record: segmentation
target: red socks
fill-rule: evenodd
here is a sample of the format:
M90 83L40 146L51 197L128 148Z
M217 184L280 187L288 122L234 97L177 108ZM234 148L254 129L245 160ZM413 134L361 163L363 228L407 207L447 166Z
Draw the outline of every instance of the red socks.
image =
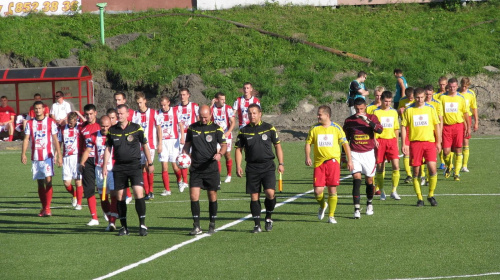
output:
M130 188L126 188L126 196L128 197L132 197L131 193Z
M42 205L42 209L45 210L46 208L46 202L45 187L43 186L38 186L38 193L40 201Z
M91 196L92 197L87 198L88 205L92 219L98 219L97 215L96 204L96 200L95 195Z
M9 135L8 140L9 142L13 141L13 135Z
M233 165L232 159L228 159L230 160L226 161L227 175L227 176L231 176L232 170L232 163Z
M50 212L51 201L52 199L53 194L53 190L52 185L47 185L45 189L46 205L45 209L49 212Z
M176 171L174 170L175 175L178 183L179 182L180 182L182 178L182 174L180 169L179 169Z
M147 172L143 172L142 174L143 178L144 189L145 191L145 195L148 195L149 193L149 178Z
M185 169L181 169L181 172L184 183L188 183L188 170L187 168Z
M82 204L83 192L83 186L77 186L76 189L76 195L77 201L77 205L81 205Z
M165 190L170 191L169 180L169 176L168 171L163 171L162 174L162 178Z
M150 193L154 192L153 187L154 189L154 173L148 173L149 190Z
M220 174L221 171L221 162L220 161L216 162L218 163L218 168Z
M75 191L72 185L70 184L69 186L65 186L66 190L71 194L74 196L72 197L76 197L76 193L73 191Z

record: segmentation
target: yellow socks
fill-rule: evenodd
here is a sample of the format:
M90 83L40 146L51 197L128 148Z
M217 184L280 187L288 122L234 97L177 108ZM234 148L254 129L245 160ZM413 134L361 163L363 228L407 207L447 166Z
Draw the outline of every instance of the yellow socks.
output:
M430 175L429 182L429 190L428 197L432 197L434 196L434 192L436 188L437 184L437 174L433 174L435 175Z
M407 174L407 176L412 177L412 173L410 165L410 160L409 156L404 156L404 167Z
M463 164L462 166L466 168L467 168L469 157L469 146L463 146Z
M316 195L316 199L321 208L325 208L325 205L324 194L322 193L318 195Z
M392 192L395 192L399 184L400 176L400 171L398 170L393 170L392 177L392 183L393 189L392 187Z
M457 153L455 159L455 175L457 175L458 176L460 171L462 167L463 155L461 153Z
M383 190L384 186L383 187L384 181L384 174L382 173L377 172L375 176L375 180L376 186L379 188L377 189Z
M421 192L420 183L420 179L418 177L414 177L413 180L413 184L415 192L418 198L418 200L423 200Z
M336 209L338 198L336 193L334 194L330 194L328 198L329 210L329 217L333 217Z

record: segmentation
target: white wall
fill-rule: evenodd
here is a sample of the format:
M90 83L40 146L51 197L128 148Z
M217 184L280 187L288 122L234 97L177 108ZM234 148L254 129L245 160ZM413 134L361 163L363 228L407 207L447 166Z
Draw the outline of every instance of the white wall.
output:
M267 3L278 3L281 5L291 4L296 5L324 6L337 6L337 0L279 0L275 1L269 0L268 1L264 0L197 0L197 10L215 10L228 9L239 5L243 6L256 5L263 5Z

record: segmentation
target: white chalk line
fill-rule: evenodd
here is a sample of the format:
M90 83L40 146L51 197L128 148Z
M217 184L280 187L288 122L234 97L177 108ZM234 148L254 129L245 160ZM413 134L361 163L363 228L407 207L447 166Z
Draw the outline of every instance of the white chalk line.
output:
M496 275L500 275L500 272L491 272L489 273L475 274L465 275L445 276L428 277L408 278L402 278L386 279L389 280L424 280L443 279L463 278L478 277Z

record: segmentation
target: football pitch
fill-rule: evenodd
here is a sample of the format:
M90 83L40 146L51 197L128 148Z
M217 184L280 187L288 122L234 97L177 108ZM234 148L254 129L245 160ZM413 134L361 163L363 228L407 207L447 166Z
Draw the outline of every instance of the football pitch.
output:
M104 232L106 223L98 206L101 225L94 227L85 226L91 217L85 204L82 211L72 209L70 195L65 191L61 178L61 169L56 169L51 217L42 218L37 216L40 208L36 184L31 178L31 164L25 165L20 164L20 151L0 151L0 275L0 279L276 279L448 279L453 278L500 279L500 156L498 136L474 136L471 140L470 173L461 173L461 181L456 182L451 178L445 179L440 171L436 193L438 207L431 207L428 202L421 209L415 206L417 201L412 185L403 183L406 173L402 171L398 192L403 199L380 201L377 195L374 200L374 216L366 216L363 208L361 219L353 220L352 181L346 170L342 170L342 182L338 189L339 201L336 212L337 224L327 224L327 217L320 222L317 218L318 206L312 193L312 168L304 165L304 142L283 143L285 162L282 193L277 193L278 204L273 216L274 226L272 231L252 235L253 222L250 216L249 197L244 190L244 178L236 178L234 166L232 183L221 185L216 234L189 236L192 225L188 190L179 194L174 175L170 174L172 195L165 197L159 195L163 189L160 164L155 162L155 199L147 202L147 224L149 228L149 236L138 237L138 220L133 203L128 205L129 236L118 237L115 233ZM203 193L200 202L202 213L201 227L205 233L208 229L208 201ZM390 193L390 168L386 168L386 193ZM425 199L429 187L423 186L422 191ZM367 203L362 185L362 204ZM225 179L225 166L222 162L222 178Z

